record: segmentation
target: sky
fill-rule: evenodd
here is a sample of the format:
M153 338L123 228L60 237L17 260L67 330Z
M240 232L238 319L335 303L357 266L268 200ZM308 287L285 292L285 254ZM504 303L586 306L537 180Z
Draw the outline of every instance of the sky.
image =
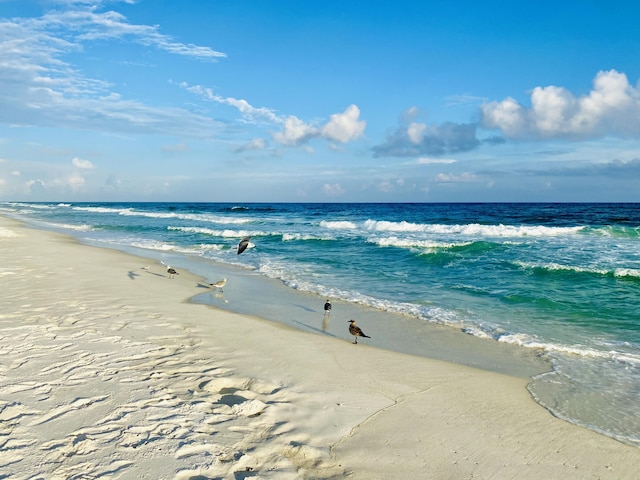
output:
M371 202L640 202L640 2L633 0L444 1L226 0L0 0L0 201Z

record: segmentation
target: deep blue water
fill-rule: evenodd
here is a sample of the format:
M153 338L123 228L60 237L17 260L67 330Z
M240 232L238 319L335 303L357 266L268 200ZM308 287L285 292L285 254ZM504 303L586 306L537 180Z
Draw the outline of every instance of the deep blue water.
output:
M69 233L89 243L125 249L133 247L158 254L182 255L251 269L295 289L412 316L417 320L453 326L473 335L541 351L553 361L554 371L534 378L529 388L536 399L557 415L633 444L640 444L640 204L257 204L125 203L65 204L1 203L0 212L43 227ZM241 255L236 254L237 241L250 234L255 247Z

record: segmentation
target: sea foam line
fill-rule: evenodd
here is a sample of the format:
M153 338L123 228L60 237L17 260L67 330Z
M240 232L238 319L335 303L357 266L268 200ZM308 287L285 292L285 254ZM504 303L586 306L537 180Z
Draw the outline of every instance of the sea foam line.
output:
M125 216L165 219L175 219L222 224L243 224L250 223L254 220L248 218L225 216L220 216L208 214L196 214L168 212L146 212L135 210L131 208L90 207L76 206L73 210L83 211L91 213L110 213Z
M275 235L272 233L258 231L238 230L225 229L221 230L212 229L201 227L190 227L172 226L168 226L166 230L173 231L177 231L187 233L193 233L226 238L253 236L266 236Z
M546 352L567 355L598 359L623 363L635 366L640 366L640 355L636 355L612 350L599 350L583 346L576 346L566 345L544 342L542 342L528 335L522 334L505 334L498 337L497 341L516 345L528 348L542 350Z
M571 235L578 234L584 230L584 226L562 227L532 226L493 225L471 224L457 224L453 225L439 224L420 224L403 221L399 222L381 221L369 219L360 224L350 221L321 221L320 226L328 229L351 230L360 230L382 232L405 232L414 233L449 234L490 237L541 237Z
M399 238L395 236L390 237L376 238L371 238L367 240L370 243L383 247L425 248L426 249L448 249L467 246L471 245L476 242L471 241L467 242L438 242L426 240L408 239Z

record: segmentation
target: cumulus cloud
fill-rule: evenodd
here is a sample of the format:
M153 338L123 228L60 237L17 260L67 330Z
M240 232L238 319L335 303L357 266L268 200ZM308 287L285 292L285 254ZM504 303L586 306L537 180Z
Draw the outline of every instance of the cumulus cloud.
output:
M346 143L362 136L366 126L366 121L359 120L360 112L359 108L355 105L349 105L342 114L334 114L330 116L330 120L321 128L320 132L322 136L330 140L342 143Z
M366 122L359 119L360 111L356 105L351 105L346 108L344 112L331 115L329 120L326 124L319 126L312 124L306 123L296 117L292 116L287 117L282 126L282 130L273 134L273 139L285 145L301 145L314 138L322 138L331 142L347 143L362 136L366 126Z
M388 135L385 143L375 146L373 150L375 156L411 157L434 156L468 151L477 147L480 143L476 136L476 125L471 123L467 124L458 124L450 122L429 125L413 121L402 125Z
M287 116L282 123L282 130L273 134L274 140L284 145L293 146L297 146L305 143L312 138L319 136L319 132L318 128L306 123L295 116Z
M95 167L92 163L92 162L75 157L71 161L74 166L78 168L85 169L91 169Z
M593 82L593 88L588 94L578 97L565 88L556 86L536 87L532 90L530 97L531 106L525 106L510 98L497 102L484 103L481 107L481 127L489 129L499 129L507 138L526 139L573 138L577 139L596 138L609 135L624 137L640 134L640 89L631 85L626 75L615 70L599 71Z

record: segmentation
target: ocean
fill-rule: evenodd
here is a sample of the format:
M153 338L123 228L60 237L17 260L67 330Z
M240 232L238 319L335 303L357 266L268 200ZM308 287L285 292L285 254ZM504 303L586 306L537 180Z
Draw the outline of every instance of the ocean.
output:
M36 227L66 233L87 244L118 249L152 258L216 281L223 273L231 277L223 292L214 293L203 287L193 300L273 320L287 318L294 326L321 334L339 335L346 327L347 317L329 328L311 323L327 298L336 304L333 315L359 314L358 324L371 336L371 345L455 361L491 368L491 361L483 363L465 355L459 341L425 333L425 324L456 332L488 351L500 352L507 346L531 357L543 358L549 367L532 374L528 388L533 398L556 416L633 445L640 445L640 204L339 204L139 203L0 203L0 213ZM386 314L383 320L392 331L396 324L404 337L392 344L375 338L375 322L367 323L367 311L372 316ZM253 247L238 256L237 243L250 234ZM288 290L296 300L286 301L271 292ZM415 347L421 336L430 336L431 347ZM304 301L318 297L318 310Z

